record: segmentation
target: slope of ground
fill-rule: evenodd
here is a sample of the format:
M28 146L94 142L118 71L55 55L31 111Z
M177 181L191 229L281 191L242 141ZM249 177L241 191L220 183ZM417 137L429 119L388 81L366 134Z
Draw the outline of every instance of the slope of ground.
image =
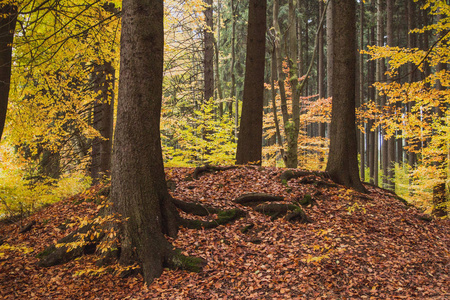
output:
M121 278L113 274L89 275L81 271L95 270L93 255L86 255L75 261L51 268L39 268L35 264L38 260L37 255L48 245L72 231L64 225L72 218L94 215L97 204L80 201L95 194L94 190L50 206L19 223L0 225L0 239L4 241L0 249L0 299L365 299L450 299L450 221L429 219L414 208L406 205L388 192L368 186L369 195L362 195L339 186L332 186L322 179L310 175L306 181L303 176L283 183L280 179L281 169L239 168L204 174L197 180L191 180L193 169L167 169L167 178L173 182L173 197L223 208L238 207L247 211L247 216L231 224L207 230L194 230L182 228L177 239L172 241L175 246L184 250L184 254L202 257L208 262L201 273L192 273L176 270L167 270L149 286L144 285L140 276ZM284 196L285 204L312 197L313 203L303 208L311 222L306 224L288 222L282 218L275 219L233 202L238 196L254 192ZM31 230L21 234L20 227L32 221L37 221Z

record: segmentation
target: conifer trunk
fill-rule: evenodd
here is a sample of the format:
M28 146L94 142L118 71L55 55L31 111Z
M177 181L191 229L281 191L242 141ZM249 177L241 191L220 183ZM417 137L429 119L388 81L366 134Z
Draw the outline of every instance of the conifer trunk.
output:
M263 110L264 88L265 47L266 17L266 0L250 0L249 7L246 66L244 88L243 102L239 136L237 147L236 160L236 164L254 164L261 165L262 145Z
M356 63L355 48L356 44L355 11L355 2L346 0L337 0L332 3L337 8L333 10L332 33L332 42L334 46L331 63L333 88L332 114L332 118L330 126L330 151L326 171L334 181L362 192L366 191L360 180L357 157L357 146L355 120L355 85Z
M163 271L163 264L171 248L164 235L176 236L177 226L177 213L171 201L166 187L159 131L162 93L163 55L164 41L163 18L163 0L123 0L121 43L121 59L117 123L115 137L111 195L115 209L127 220L123 224L120 262L124 264L138 261L142 268L144 280L149 283Z

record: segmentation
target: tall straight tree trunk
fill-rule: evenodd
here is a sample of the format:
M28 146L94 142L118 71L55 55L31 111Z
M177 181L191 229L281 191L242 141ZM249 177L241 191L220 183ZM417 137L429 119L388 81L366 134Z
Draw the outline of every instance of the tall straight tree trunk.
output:
M386 179L387 188L395 191L395 180L396 143L396 139L395 135L386 140L388 147L388 151L385 166L386 169L384 170ZM387 14L387 20L386 25L387 33L387 45L391 47L395 47L394 40L393 17L394 9L393 0L387 0L386 10ZM389 104L392 113L396 108L396 105L392 103ZM389 77L388 79L388 83L392 83L393 79Z
M121 56L118 109L114 148L111 195L114 207L127 221L123 222L123 238L121 242L120 262L126 264L137 260L141 266L144 279L148 284L163 271L163 264L172 248L164 235L175 236L177 231L176 217L177 212L170 199L165 180L160 137L160 118L162 94L164 34L163 21L163 0L124 0L122 13Z
M365 157L365 136L363 131L359 131L359 142L360 164L360 176L362 181L365 181L365 164L366 166ZM359 105L363 107L364 101L364 63L363 54L360 53L358 56L359 58ZM360 50L363 50L364 46L364 2L360 1L360 14L359 47ZM361 123L364 124L364 122Z
M375 184L378 185L378 169L379 162L385 175L386 175L386 164L385 166L387 155L387 144L384 139L385 135L385 130L378 125L378 135L375 142L376 157ZM377 46L381 47L384 45L384 41L383 12L383 0L377 0ZM376 81L379 82L383 81L384 79L385 68L384 59L379 59L377 62ZM385 97L380 95L376 92L377 103L380 107L384 107L385 103ZM383 177L383 185L385 185L385 176ZM381 151L377 150L381 148Z
M206 5L207 5L205 11L204 11L206 27L204 30L204 100L207 101L213 97L214 89L214 73L213 69L214 53L214 45L213 22L213 9L212 5L214 0L204 0Z
M14 37L14 33L17 20L17 6L10 4L0 4L0 141L2 136L5 123L9 96L11 75L12 59L12 46Z
M375 184L375 169L377 166L375 163L375 156L377 152L375 147L376 135L377 132L375 127L374 129L374 119L369 119L367 124L368 130L368 138L367 145L368 159L367 159L369 167L370 183ZM375 88L373 85L376 79L376 62L372 60L368 62L369 66L368 75L368 98L374 102L376 98L375 94L376 94ZM376 42L375 33L375 28L372 24L369 30L370 38L370 44L375 46Z
M408 1L407 6L407 14L408 12L407 21L408 25L407 48L412 49L415 45L413 37L415 36L409 32L415 28L414 20L415 18L414 7L412 2ZM408 152L408 163L411 169L416 163L416 153L410 149ZM408 82L411 83L414 81L413 64L409 62L407 66L408 72ZM407 105L407 110L410 114L414 105L411 101ZM414 141L410 138L407 142L409 147L414 147L415 145Z
M355 123L356 119L355 112L355 86L356 64L355 48L356 44L355 11L356 1L337 0L332 2L335 7L333 11L332 32L331 40L334 47L331 61L333 84L332 118L330 126L330 151L326 170L332 179L336 182L364 193L365 189L360 180L357 157L357 151L356 130Z
M218 102L219 116L222 117L223 115L223 93L220 73L219 70L219 62L220 50L221 22L221 6L220 1L218 1L217 18L217 39L216 39L214 44L215 50L215 65L214 63L215 71L215 84L217 88L217 96Z
M280 106L285 133L286 141L288 145L288 153L290 142L289 137L286 133L286 127L290 120L287 107L287 100L285 86L285 75L282 68L283 58L281 52L281 33L279 24L278 20L279 14L279 0L273 0L273 25L275 33L274 50L275 52L278 84L280 94L281 106ZM283 157L284 162L287 167L297 168L297 165L293 166L291 156L293 156L291 152L290 154L285 153ZM297 157L297 154L294 155Z
M446 183L448 175L446 167L448 163L447 158L447 154L443 151L439 155L438 159L439 159L436 163L436 168L438 172L438 177L436 183L433 188L433 196L432 201L433 207L432 214L438 217L442 217L447 216L448 212L446 208L446 203L447 199L446 194ZM440 120L445 119L444 111L440 107L436 107L435 112ZM445 63L439 63L436 67L436 73L447 69ZM436 89L441 91L445 89L440 80L437 80L436 85ZM443 18L443 14L438 14L438 22ZM441 32L437 38L443 38L443 33ZM442 144L439 146L444 150L446 145Z
M264 82L265 52L266 12L267 5L266 0L250 0L249 7L247 42L247 53L242 112L238 142L237 146L236 161L237 164L254 164L261 165L262 156L262 138L263 116Z
M111 167L112 142L113 132L114 98L114 92L115 70L110 62L104 62L102 65L94 64L94 91L98 95L94 103L93 118L93 128L97 130L102 137L96 137L92 142L92 151L91 155L92 159L91 164L91 176L93 180L93 184L95 184L105 175L110 175Z
M228 103L228 109L231 117L233 117L233 100L235 103L235 112L234 116L235 122L235 140L238 141L238 106L239 108L238 101L236 95L236 77L235 73L236 65L236 53L235 49L236 33L236 9L237 5L235 4L235 0L231 0L232 24L231 50L231 90L230 97L232 101Z
M322 25L319 29L318 46L318 94L319 98L325 98L326 94L325 93L325 76L324 53L324 39L323 41L324 33L324 28ZM321 138L325 138L326 123L320 122L319 125L319 135ZM319 3L319 12L318 16L321 17L323 12L324 4L321 0Z
M332 77L333 76L332 71L332 66L333 54L334 46L332 41L333 39L333 13L335 5L333 0L328 5L326 15L326 28L327 50L327 97L332 97L333 84Z
M275 45L272 50L271 69L271 88L272 108L274 121L276 132L276 140L280 150L281 157L284 158L284 150L283 139L281 135L280 127L278 117L278 110L276 102L276 96L277 94L275 88L275 82L277 79L277 63L275 49Z
M298 166L298 140L300 124L300 107L299 102L300 96L297 63L298 46L296 28L296 12L295 10L297 6L296 0L288 0L289 9L288 20L289 25L288 34L288 60L291 91L292 111L292 120L285 125L285 133L287 137L288 144L287 153L287 161L288 167L295 168Z

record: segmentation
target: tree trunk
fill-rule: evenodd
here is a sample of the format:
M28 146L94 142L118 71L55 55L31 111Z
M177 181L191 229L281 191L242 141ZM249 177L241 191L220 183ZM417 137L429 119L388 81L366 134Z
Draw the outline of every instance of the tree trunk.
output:
M163 263L172 247L163 235L175 236L177 231L177 218L175 208L170 200L165 180L160 138L160 117L162 93L164 34L163 21L163 0L124 0L122 14L121 53L119 100L115 137L111 195L115 208L127 221L123 222L120 263L127 264L137 260L142 268L144 280L149 283L163 271Z
M237 133L238 127L238 104L236 94L236 74L235 76L236 58L235 44L236 36L236 9L237 5L235 4L235 0L231 0L232 24L231 50L231 92L230 94L231 102L228 103L228 109L231 117L233 117L233 101L235 101L235 113L234 117L235 121L235 140L238 141L238 131Z
M215 48L215 65L214 63L215 71L215 77L217 89L217 94L219 112L219 116L222 117L223 115L223 93L220 73L219 70L219 63L220 47L221 19L221 5L222 4L218 3L218 7L217 14L218 12L217 21L218 23L216 27L217 27L217 39L216 39L214 44Z
M333 0L328 5L326 15L326 28L327 50L327 97L332 97L333 84L332 77L333 76L332 71L333 49L334 51L333 36L333 25L334 9L335 5Z
M385 170L386 184L386 188L395 191L395 180L396 143L396 139L395 134L387 140L388 148L387 159L385 164L386 168ZM393 0L387 0L386 10L387 14L387 27L386 25L387 33L387 45L391 47L395 46L394 41L393 14L394 6ZM395 103L390 103L389 105L391 113L395 110ZM392 83L393 79L389 77L388 79L388 83Z
M246 66L244 87L243 102L239 137L237 146L236 161L237 164L254 164L261 165L262 156L262 138L263 116L264 80L265 54L266 11L267 4L265 0L250 0L249 7Z
M204 101L208 101L209 99L213 97L214 89L214 74L213 70L214 50L214 45L213 22L213 6L212 8L213 0L204 0L205 4L207 5L204 12L205 18L206 27L204 30Z
M6 119L6 115L8 103L11 76L12 58L12 47L14 36L15 27L17 20L17 6L10 4L0 4L0 141L1 139Z
M288 144L287 153L287 166L291 168L297 168L298 164L298 140L300 124L300 109L299 100L300 96L299 85L299 76L297 66L298 43L296 37L297 37L296 28L296 16L295 9L297 6L296 0L289 0L288 3L289 8L288 19L288 50L289 80L291 88L292 114L292 121L285 125L285 133L287 137Z
M365 158L365 135L362 129L359 133L360 171L361 181L365 181L365 167L366 163ZM363 54L358 52L359 64L359 107L363 106L364 102L364 59ZM360 1L360 15L359 46L359 51L363 50L364 46L364 2ZM364 124L364 122L361 123Z
M376 130L372 130L374 123L374 119L369 119L367 124L368 132L367 150L368 154L368 160L367 158L369 168L370 178L369 182L375 185L375 169L377 166L375 163L375 156L377 152L375 147L376 135ZM373 101L375 100L376 96L375 97L376 92L373 84L376 78L376 62L372 60L368 62L369 66L368 75L368 98ZM370 32L370 44L375 46L375 29L373 25L371 25Z
M325 83L324 48L324 42L323 38L324 34L324 29L323 25L319 28L318 45L318 98L325 98L326 94L325 93ZM320 122L319 125L319 135L321 138L325 138L326 127L326 123ZM321 0L319 3L319 20L322 15L324 7L324 4ZM322 162L324 160L321 158ZM323 147L323 144L320 145Z
M447 200L446 195L446 183L448 174L446 167L448 163L447 161L447 153L444 152L445 147L444 143L439 146L442 150L438 157L439 159L436 163L436 167L438 174L438 178L436 178L436 183L433 188L433 195L432 202L433 206L432 215L439 217L443 217L448 214L446 204ZM445 117L444 111L440 107L436 107L435 112L439 120L443 120ZM446 64L442 63L438 63L436 67L436 73L447 69ZM440 80L436 80L436 89L442 91L446 89L442 84ZM442 20L444 16L440 13L438 16L438 21ZM443 38L444 33L440 32L437 38ZM445 103L444 99L440 99L441 103Z
M285 136L287 144L287 150L283 159L286 167L291 168L297 168L297 149L289 146L292 142L289 135L287 133L286 128L290 123L290 118L288 113L287 104L287 100L285 88L285 75L282 68L283 58L281 52L281 33L279 24L278 20L279 14L279 0L273 0L273 25L275 33L275 44L274 48L276 59L277 74L279 91L280 93L281 107L282 118L285 132ZM291 154L294 149L295 151L295 155Z
M92 142L92 151L91 155L92 159L91 166L91 176L93 180L93 184L97 183L102 177L109 174L111 170L111 155L112 147L113 127L114 105L114 91L115 71L110 62L104 62L102 65L94 64L94 90L98 95L94 104L93 117L93 128L97 130L102 137L96 137Z
M336 9L333 11L332 36L333 51L331 63L332 69L333 96L332 107L332 118L330 128L330 151L326 170L332 179L336 182L355 189L356 190L362 192L366 191L359 178L355 121L355 75L356 71L355 42L356 33L355 22L355 2L346 0L339 0L332 2Z

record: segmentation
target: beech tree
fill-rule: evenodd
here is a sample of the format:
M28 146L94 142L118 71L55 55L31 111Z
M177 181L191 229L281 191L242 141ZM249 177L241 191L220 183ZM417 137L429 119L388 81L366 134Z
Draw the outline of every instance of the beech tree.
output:
M332 31L331 41L333 45L332 60L328 63L331 63L332 91L332 115L330 127L330 150L326 170L332 179L336 182L362 192L366 190L361 183L359 175L357 156L357 147L355 119L355 74L356 70L355 43L356 34L355 19L355 2L346 0L337 0L333 2Z
M266 18L266 9L267 5L266 1L255 0L251 0L249 4L249 14L247 44L247 52L245 78L242 111L239 136L238 140L236 158L238 164L244 164L251 163L261 165L262 141L263 109L264 87L265 46Z

